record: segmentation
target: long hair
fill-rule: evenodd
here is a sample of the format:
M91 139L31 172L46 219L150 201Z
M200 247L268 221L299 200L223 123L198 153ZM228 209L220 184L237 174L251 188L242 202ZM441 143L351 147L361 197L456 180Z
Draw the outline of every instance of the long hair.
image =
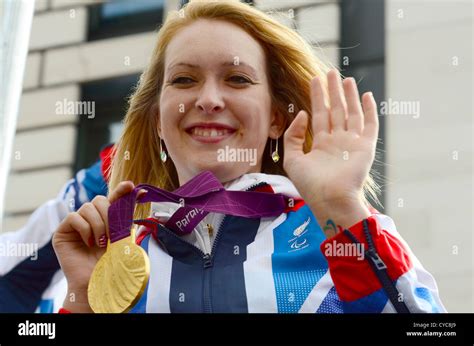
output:
M182 9L169 12L165 21L159 30L155 46L150 60L129 100L129 108L124 120L124 129L116 146L110 174L109 191L113 190L121 181L130 180L136 184L145 183L160 187L167 190L173 190L179 187L178 175L171 159L163 163L160 159L160 138L157 131L160 93L163 84L165 63L165 50L172 39L180 30L199 19L223 20L237 25L255 39L263 48L266 55L267 74L271 93L272 109L285 118L285 130L301 109L311 115L310 82L313 77L319 76L325 87L326 96L328 96L326 74L332 66L316 57L311 46L298 34L269 15L249 5L236 0L213 1L209 0L195 0L186 4ZM262 173L287 175L283 168L284 150L282 140L280 154L281 158L278 163L274 163L269 154L270 139L268 139L262 160ZM370 173L364 185L364 200L368 205L367 194L377 201L378 188ZM305 152L310 151L313 136L311 126L308 126L304 148ZM149 205L137 207L136 217L146 217Z

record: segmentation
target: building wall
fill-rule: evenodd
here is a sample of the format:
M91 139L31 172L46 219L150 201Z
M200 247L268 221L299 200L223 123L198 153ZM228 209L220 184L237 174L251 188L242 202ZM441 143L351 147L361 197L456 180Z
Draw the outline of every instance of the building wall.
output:
M387 176L386 199L387 213L394 219L400 232L424 265L436 277L443 300L449 312L460 312L473 311L473 212L472 137L473 130L472 41L473 4L469 1L410 1L388 0L386 6L386 100L419 102L420 110L419 117L400 114L386 115Z

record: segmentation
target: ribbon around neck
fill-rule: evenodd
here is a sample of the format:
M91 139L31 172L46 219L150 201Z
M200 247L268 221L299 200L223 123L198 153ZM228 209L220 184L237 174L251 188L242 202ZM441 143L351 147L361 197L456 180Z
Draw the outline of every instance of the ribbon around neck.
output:
M172 202L181 204L180 208L172 215L165 225L180 235L191 233L197 224L210 212L219 213L249 218L256 218L276 216L282 214L293 199L282 194L276 194L252 191L227 191L211 171L204 171L194 177L188 182L172 192L147 184L139 184L128 194L123 196L110 205L108 213L110 243L112 243L129 236L131 227L134 222L133 218L136 203L157 202ZM142 188L148 191L137 199L137 194Z

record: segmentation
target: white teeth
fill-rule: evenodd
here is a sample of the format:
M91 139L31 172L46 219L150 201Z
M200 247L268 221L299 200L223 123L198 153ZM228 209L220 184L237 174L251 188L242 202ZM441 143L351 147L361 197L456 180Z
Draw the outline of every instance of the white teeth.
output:
M192 134L203 137L214 137L226 135L229 131L226 129L218 129L212 128L212 129L196 127L192 129Z

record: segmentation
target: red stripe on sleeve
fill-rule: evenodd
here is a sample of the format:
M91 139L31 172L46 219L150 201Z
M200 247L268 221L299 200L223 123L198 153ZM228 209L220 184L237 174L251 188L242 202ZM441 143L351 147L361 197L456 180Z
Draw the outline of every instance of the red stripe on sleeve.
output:
M365 256L360 256L368 247L367 241L363 229L363 221L359 222L348 229L364 246L363 250L357 247L344 233L340 233L324 241L321 245L321 251L328 261L329 265L330 274L335 286L336 291L341 300L349 302L359 299L372 293L380 289L382 286L369 263L370 259ZM408 254L407 250L401 242L391 234L381 228L377 221L375 216L371 215L368 219L369 228L377 252L386 265L389 276L393 281L411 269L413 266Z

